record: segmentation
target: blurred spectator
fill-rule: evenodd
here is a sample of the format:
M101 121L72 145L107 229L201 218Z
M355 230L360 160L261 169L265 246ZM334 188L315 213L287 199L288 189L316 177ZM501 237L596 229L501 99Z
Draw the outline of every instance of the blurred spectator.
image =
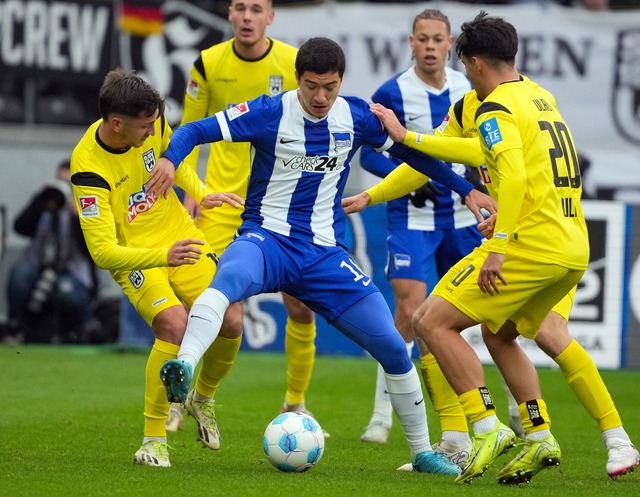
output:
M9 310L9 337L28 342L69 342L76 343L89 341L89 335L96 332L99 327L93 317L93 305L97 295L98 286L97 269L89 254L80 228L76 206L71 194L69 163L67 159L59 165L54 179L45 183L15 220L14 229L16 233L31 238L31 244L10 270L7 286Z

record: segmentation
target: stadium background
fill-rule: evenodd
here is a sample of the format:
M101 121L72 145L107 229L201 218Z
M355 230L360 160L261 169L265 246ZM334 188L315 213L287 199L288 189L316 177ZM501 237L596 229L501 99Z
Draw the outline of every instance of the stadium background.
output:
M601 368L640 367L640 178L636 172L640 157L640 11L610 12L588 12L545 3L486 7L491 14L504 15L518 27L521 39L518 68L555 94L580 148L592 162L585 179L585 209L589 220L592 254L590 267L577 294L569 328ZM5 282L7 269L26 242L10 231L14 215L63 158L67 157L88 123L97 118L97 90L108 68L118 66L137 70L167 97L169 122L178 124L187 73L199 50L232 35L224 14L224 2L164 1L164 28L160 34L137 36L118 28L119 4L112 1L61 1L5 0L0 2L0 140L1 159L0 204L5 208L6 225L0 271L0 321L6 318ZM301 6L279 6L269 35L298 46L309 36L328 36L339 41L346 50L348 65L342 92L368 98L379 84L411 63L407 39L413 17L425 4L385 4L310 2ZM381 205L351 218L350 248L360 266L373 277L391 304L394 300L384 274L385 212ZM283 350L284 309L278 295L255 296L246 306L245 349ZM318 353L360 355L363 351L319 319ZM461 22L474 16L480 6L445 2L430 2L425 5L443 9L451 19L454 36ZM355 167L348 188L354 193L376 180ZM485 360L490 360L476 329L464 333ZM536 364L551 365L550 361L531 343L524 343ZM108 296L119 292L106 275L103 293Z

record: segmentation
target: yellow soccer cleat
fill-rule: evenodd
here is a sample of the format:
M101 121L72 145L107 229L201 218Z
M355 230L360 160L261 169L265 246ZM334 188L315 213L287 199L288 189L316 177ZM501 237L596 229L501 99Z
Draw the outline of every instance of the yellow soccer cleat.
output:
M526 440L523 448L519 454L498 473L497 478L498 483L503 484L516 484L529 483L532 477L542 470L551 467L559 465L561 460L561 450L555 438L551 434L542 440Z

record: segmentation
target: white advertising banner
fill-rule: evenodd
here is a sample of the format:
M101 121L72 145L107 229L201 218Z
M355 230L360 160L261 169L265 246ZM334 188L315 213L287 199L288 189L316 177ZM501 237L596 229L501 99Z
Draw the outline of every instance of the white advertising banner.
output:
M640 175L635 174L640 161L640 11L610 12L593 12L550 5L484 6L491 15L503 16L518 29L520 42L517 64L519 71L554 93L565 118L570 123L579 150L592 160L592 167L584 182L586 191L598 187L640 187ZM450 19L454 37L460 32L459 28L462 23L473 18L480 10L480 6L441 2L431 2L423 4L374 5L362 3L348 4L334 4L286 9L279 7L269 35L298 46L309 37L326 36L339 42L346 52L347 65L342 94L354 94L368 99L382 82L411 64L411 55L408 40L414 17L423 8L440 8ZM452 52L451 65L461 70L462 66Z

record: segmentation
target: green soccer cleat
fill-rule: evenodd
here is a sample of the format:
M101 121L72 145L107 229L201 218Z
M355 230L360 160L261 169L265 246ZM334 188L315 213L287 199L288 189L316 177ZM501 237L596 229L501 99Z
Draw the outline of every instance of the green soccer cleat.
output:
M516 435L509 427L498 421L495 426L491 431L477 435L472 438L472 449L467 464L461 474L455 480L456 483L469 483L478 476L482 476L491 463L500 456L515 446Z
M220 449L220 434L216 418L215 410L220 406L215 405L215 400L209 399L202 401L195 400L195 390L191 390L185 403L185 408L189 415L195 419L197 424L197 440L201 442L203 447L215 450Z
M167 398L170 403L178 403L183 404L186 402L192 377L192 366L178 359L166 360L160 372L160 377L167 391Z
M561 450L555 438L551 434L543 440L526 440L523 448L519 454L498 473L497 478L498 483L514 485L525 483L529 483L532 477L542 470L551 467L559 465L561 460Z

